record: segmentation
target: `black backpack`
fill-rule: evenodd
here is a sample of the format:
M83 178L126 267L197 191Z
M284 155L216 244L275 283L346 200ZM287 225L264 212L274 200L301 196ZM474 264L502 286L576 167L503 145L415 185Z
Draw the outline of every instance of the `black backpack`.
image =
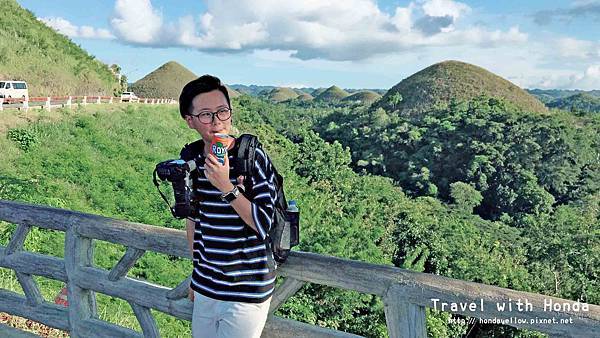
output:
M269 263L273 269L277 268L277 263L283 263L287 258L292 247L298 245L299 241L299 231L298 216L295 222L290 223L290 216L287 211L288 205L283 188L284 180L273 165L274 177L274 185L276 190L275 211L274 218L265 243L267 247L268 251L272 252L272 257L268 256ZM244 195L249 198L252 187L250 177L254 174L255 158L256 151L261 145L256 136L249 134L242 134L240 137L236 138L237 156L231 165L234 169L235 177L244 176ZM181 152L180 157L185 160L193 159L196 155L202 152L201 146L204 142L200 140L191 144L187 144Z

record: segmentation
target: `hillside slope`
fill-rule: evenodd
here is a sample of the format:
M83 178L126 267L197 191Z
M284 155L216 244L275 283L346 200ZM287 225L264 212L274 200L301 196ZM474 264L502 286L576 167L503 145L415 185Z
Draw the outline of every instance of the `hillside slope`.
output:
M428 67L403 80L388 91L376 106L392 111L397 110L404 115L413 115L432 110L434 107L447 106L451 100L469 100L482 95L504 99L510 102L521 110L533 112L544 112L548 109L537 99L509 81L482 68L474 65L457 61L445 61Z
M268 99L275 102L281 102L296 98L300 95L292 89L291 88L283 87L279 87L274 89L268 94Z
M600 98L586 93L580 93L567 97L563 98L559 98L547 103L547 106L551 108L556 108L573 112L600 113Z
M24 80L29 83L29 96L80 95L112 95L118 91L119 85L117 80L107 65L96 59L66 37L53 30L37 19L33 13L23 8L14 0L2 0L2 13L0 20L0 79L7 80Z

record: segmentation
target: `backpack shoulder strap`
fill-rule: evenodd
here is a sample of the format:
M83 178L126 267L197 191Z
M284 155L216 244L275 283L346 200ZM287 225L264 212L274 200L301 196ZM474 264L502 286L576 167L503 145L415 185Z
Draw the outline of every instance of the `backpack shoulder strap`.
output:
M193 159L203 152L204 143L202 139L200 139L196 141L189 144L186 144L183 148L180 153L180 158L185 161L188 161Z
M237 175L241 175L247 177L252 176L254 170L255 156L256 149L260 147L260 143L257 137L253 135L249 134L243 134L235 140L238 144L238 149L235 166L235 171Z

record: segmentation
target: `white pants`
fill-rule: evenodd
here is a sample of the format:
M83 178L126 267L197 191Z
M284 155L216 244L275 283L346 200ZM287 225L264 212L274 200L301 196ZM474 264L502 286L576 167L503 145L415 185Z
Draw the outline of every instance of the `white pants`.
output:
M194 292L194 301L192 321L192 332L193 338L258 338L260 337L267 318L271 297L262 303L253 303L222 301L213 299Z

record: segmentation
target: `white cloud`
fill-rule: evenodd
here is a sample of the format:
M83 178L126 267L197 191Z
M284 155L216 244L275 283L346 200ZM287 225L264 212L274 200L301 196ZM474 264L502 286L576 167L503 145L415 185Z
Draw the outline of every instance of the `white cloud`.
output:
M566 37L564 38L559 38L556 43L558 51L562 57L568 58L589 59L596 58L596 59L600 58L600 43L595 43L591 41L574 39L575 38Z
M405 7L398 7L390 14L381 10L375 0L318 0L296 1L262 0L247 1L233 0L206 0L207 11L194 16L190 15L166 23L161 13L154 8L150 0L117 0L111 22L116 35L126 43L139 44L158 47L176 46L196 49L209 52L234 52L262 50L293 51L293 57L305 60L320 59L339 61L368 59L374 56L407 51L428 46L467 45L480 45L493 46L511 43L520 43L527 39L527 35L514 28L508 31L489 31L480 27L454 28L455 21L470 11L468 6L460 2L448 0L435 0L412 2Z
M150 0L117 0L114 9L114 14L110 22L116 33L123 40L134 43L143 44L151 44L157 42L162 30L163 23L162 16L152 6Z
M59 17L49 17L47 18L39 18L38 20L42 21L48 26L52 28L58 32L69 37L74 38L101 39L114 39L114 36L109 30L105 29L96 28L89 26L77 26L73 24L69 21L63 18Z
M558 89L569 89L592 90L600 89L600 64L589 65L584 71L564 71L556 70L549 74L540 77L537 81L532 83L531 88Z
M571 79L571 83L567 86L570 88L576 88L585 90L600 89L600 64L592 65L587 68L583 74L575 74Z
M429 16L438 17L449 16L456 20L463 14L470 12L471 8L467 5L463 3L457 2L450 0L428 0L423 3L423 10L425 14Z

